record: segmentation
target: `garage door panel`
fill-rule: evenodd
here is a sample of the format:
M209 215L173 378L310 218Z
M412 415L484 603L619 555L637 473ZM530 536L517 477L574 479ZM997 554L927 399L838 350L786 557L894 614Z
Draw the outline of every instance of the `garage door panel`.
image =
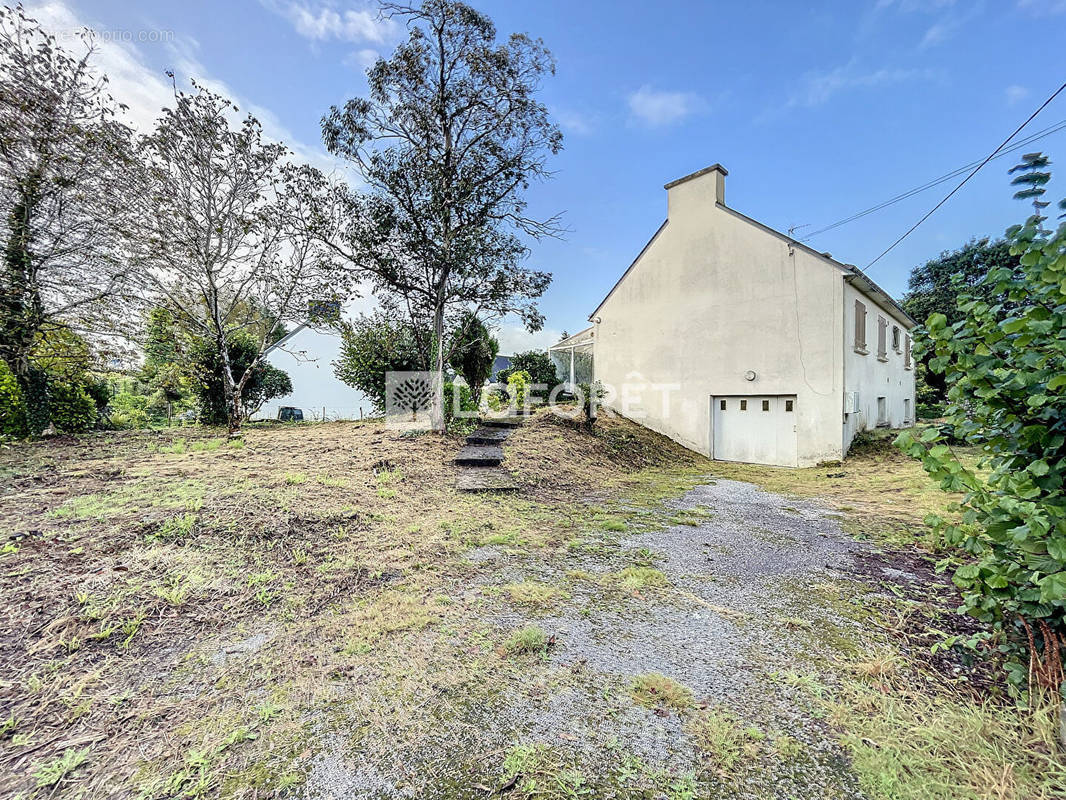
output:
M712 398L712 457L717 460L788 466L797 465L796 395L748 395L744 396L716 396Z

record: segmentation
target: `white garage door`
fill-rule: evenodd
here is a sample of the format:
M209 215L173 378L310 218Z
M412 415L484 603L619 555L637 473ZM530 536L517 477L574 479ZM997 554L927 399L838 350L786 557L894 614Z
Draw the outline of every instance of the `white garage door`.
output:
M720 460L787 466L797 466L796 396L753 396L716 396L712 398L712 458Z

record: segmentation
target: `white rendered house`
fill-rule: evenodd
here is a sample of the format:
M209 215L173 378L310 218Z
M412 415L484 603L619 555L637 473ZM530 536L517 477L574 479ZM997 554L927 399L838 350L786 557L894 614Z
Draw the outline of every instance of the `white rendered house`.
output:
M843 458L856 432L873 427L901 428L913 424L915 387L910 334L915 322L896 302L855 267L837 261L726 206L724 193L726 170L717 164L666 185L669 216L590 317L595 378L608 388L607 404L619 413L715 459L789 466L806 466Z

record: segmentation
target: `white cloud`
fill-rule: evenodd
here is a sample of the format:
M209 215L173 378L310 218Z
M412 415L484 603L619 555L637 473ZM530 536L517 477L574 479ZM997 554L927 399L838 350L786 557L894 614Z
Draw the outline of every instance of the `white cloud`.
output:
M299 35L314 41L337 40L358 43L366 42L383 44L394 38L400 27L396 22L382 16L377 10L366 7L355 9L338 9L335 3L308 3L295 0L262 0L264 6L287 19Z
M127 122L140 131L146 132L152 129L164 106L172 103L173 93L169 81L161 71L151 69L146 66L136 46L131 42L123 41L116 31L99 31L95 40L97 51L93 59L95 70L109 78L109 91L118 102L128 105ZM80 55L82 47L76 36L84 27L93 27L77 17L71 9L60 1L36 5L29 5L26 10L28 15L38 20L44 28L55 35L60 46Z
M954 29L954 26L947 22L940 22L932 25L926 32L920 44L921 47L929 47L943 42L950 36Z
M1018 85L1012 85L1007 87L1005 91L1006 99L1008 105L1014 105L1024 100L1030 93L1028 88Z
M660 127L674 124L695 113L702 112L707 104L697 95L689 92L656 90L646 85L628 96L628 105L631 113L639 122L652 127Z
M591 134L595 128L595 124L592 118L587 115L567 109L553 108L550 112L563 130L581 136L586 136Z
M329 172L345 172L347 167L324 151L317 143L312 145L297 140L271 110L242 97L221 80L211 75L198 58L198 43L192 38L176 36L173 32L104 31L90 21L80 18L62 1L27 6L27 13L58 38L60 45L72 49L79 46L75 34L84 27L97 29L96 52L92 61L95 72L108 76L110 92L117 102L127 105L126 122L139 132L149 133L165 108L173 105L173 87L163 71L149 66L141 49L141 33L165 33L150 46L163 46L166 51L165 61L176 74L179 88L187 88L187 79L194 79L204 87L230 98L240 107L242 113L252 113L262 123L264 134L271 140L284 142L299 159ZM132 33L128 38L119 34Z
M512 355L530 350L544 350L561 340L561 330L545 328L535 333L530 333L520 325L502 326L494 332L499 344L499 354L504 355Z
M347 55L343 62L346 66L362 70L366 70L371 66L380 58L380 54L377 50L370 48L364 48L352 52Z
M800 86L792 92L787 102L787 107L813 107L823 105L840 92L861 88L872 88L890 85L916 80L931 80L935 74L929 70L917 69L890 69L884 68L872 71L859 71L850 63L828 71L807 73Z

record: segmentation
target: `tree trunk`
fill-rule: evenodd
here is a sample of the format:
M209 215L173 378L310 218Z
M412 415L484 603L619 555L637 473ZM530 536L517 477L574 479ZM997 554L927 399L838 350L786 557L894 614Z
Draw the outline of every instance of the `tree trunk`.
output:
M19 184L17 201L9 213L10 233L4 251L3 280L0 290L0 356L13 374L25 404L30 436L37 436L49 427L51 419L47 389L47 375L33 368L31 362L32 349L44 320L44 307L37 285L36 270L30 246L32 235L31 220L40 196L38 185L39 177L32 175Z
M229 355L228 344L224 336L219 339L219 352L222 365L222 375L224 391L224 396L228 410L228 430L230 437L239 436L242 419L241 408L241 390L233 379L232 366Z
M431 408L431 424L434 430L440 433L444 433L446 428L444 410L444 347L444 309L442 305L438 305L434 312L434 325L433 364L431 378L433 393Z

